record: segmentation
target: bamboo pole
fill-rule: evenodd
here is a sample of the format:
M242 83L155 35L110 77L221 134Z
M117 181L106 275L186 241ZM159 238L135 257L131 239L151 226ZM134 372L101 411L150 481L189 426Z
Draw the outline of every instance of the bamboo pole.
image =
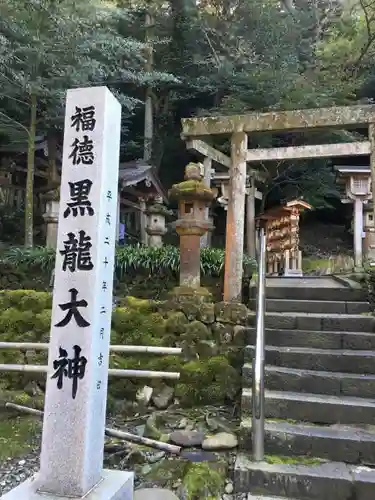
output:
M177 355L183 353L181 348L164 347L146 346L118 345L113 345L109 347L111 352L127 353L131 354L142 353L156 354L167 355ZM0 349L41 350L39 351L48 350L50 344L46 343L42 343L4 342L0 342Z
M112 369L108 369L109 376L112 376L122 378L147 378L164 379L177 380L181 377L179 372L160 372L156 371L136 370ZM0 372L13 371L19 372L34 373L48 373L48 366L44 365L28 365L6 364L0 364Z
M147 438L139 436L126 432L109 428L105 428L105 435L117 438L137 444L143 445L163 451L165 451L174 454L181 454L181 447L157 441ZM43 417L43 412L39 410L30 408L25 406L18 405L13 403L5 403L6 408L13 409L24 413L28 413L39 417Z

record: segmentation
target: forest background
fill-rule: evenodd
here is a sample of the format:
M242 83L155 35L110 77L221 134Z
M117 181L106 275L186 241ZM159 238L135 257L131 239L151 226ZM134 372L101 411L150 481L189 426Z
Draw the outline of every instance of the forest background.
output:
M17 146L28 148L25 244L32 245L33 195L35 159L35 137L47 135L52 174L57 169L54 160L62 142L65 91L73 86L107 85L118 97L123 105L121 161L143 158L154 164L166 188L182 179L184 166L191 159L180 136L180 121L183 117L242 113L257 111L371 103L375 95L375 2L370 0L340 1L316 0L178 0L162 1L106 0L3 0L0 5L0 146L4 149ZM265 190L267 205L295 196L302 196L318 210L342 212L331 159L257 165L268 174ZM250 147L285 146L363 140L363 131L359 129L350 132L336 131L250 135ZM229 143L225 138L213 145L224 152L229 153Z

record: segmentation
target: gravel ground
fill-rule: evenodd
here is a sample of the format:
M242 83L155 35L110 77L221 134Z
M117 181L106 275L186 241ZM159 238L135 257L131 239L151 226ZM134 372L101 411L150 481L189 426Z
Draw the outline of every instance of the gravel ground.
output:
M178 476L167 484L161 484L161 477L157 474L153 476L148 474L159 465L165 466L169 464L176 466L176 459L178 470L186 461L180 463L178 458L168 455L164 452L152 449L140 448L130 443L119 442L118 440L108 440L105 449L105 468L131 470L135 471L135 489L161 487L170 488L180 500L185 500L186 496L181 486L181 481ZM39 470L40 441L41 436L39 429L32 443L35 443L25 455L17 458L10 458L0 463L0 496L11 490ZM172 421L167 427L169 432L183 428L193 432L198 427L206 424L200 415L198 418L183 418L181 413L167 412ZM115 418L108 422L109 427L119 428L135 434L143 431L145 419L142 426L137 423ZM246 500L248 495L233 495L233 486L230 480L226 480L225 489L217 500ZM221 459L226 459L230 471L235 459L235 449L219 453ZM197 450L197 455L201 454L202 450Z
M38 471L39 467L39 450L37 449L23 458L9 459L4 462L0 465L0 496L5 494L17 486ZM229 480L226 484L225 489L228 493L223 492L220 500L247 500L248 496L247 494L242 494L234 495L228 492L233 492L233 485ZM157 482L148 482L146 483L138 479L136 482L136 489L141 488L152 488L157 486ZM184 496L182 495L176 498L184 500Z
M38 471L39 465L39 450L35 450L21 459L20 458L14 459L11 458L7 460L0 465L0 495L3 495L24 481Z

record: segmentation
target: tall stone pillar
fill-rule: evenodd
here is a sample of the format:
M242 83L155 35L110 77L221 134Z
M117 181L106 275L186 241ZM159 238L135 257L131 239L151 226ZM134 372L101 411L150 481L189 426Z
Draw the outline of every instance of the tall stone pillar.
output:
M246 249L249 256L255 259L256 257L256 239L255 216L255 192L256 190L254 178L250 178L250 183L247 194L246 199L246 236L247 242Z
M355 266L357 269L361 269L363 264L363 252L362 248L363 226L363 201L359 198L355 198L354 201L354 254Z
M363 205L364 212L363 223L364 236L363 243L363 257L365 261L371 264L375 263L375 227L373 215L373 207L371 202L367 202L369 203Z
M59 216L59 203L60 195L59 188L50 191L43 196L46 202L46 211L43 215L43 218L46 224L46 246L50 248L56 249L57 243L58 218Z
M211 176L212 162L211 158L207 157L206 157L203 162L203 181L210 189L211 185ZM210 231L208 231L201 237L200 244L201 248L206 248L210 246ZM206 218L209 218L210 214L209 213L209 208L207 208L206 211Z
M211 224L206 215L208 208L214 197L213 191L202 181L201 168L200 164L189 163L185 170L185 180L179 184L174 184L169 192L170 198L178 201L179 205L179 219L174 223L176 230L180 237L180 286L195 289L200 288L200 243L201 237L210 229Z

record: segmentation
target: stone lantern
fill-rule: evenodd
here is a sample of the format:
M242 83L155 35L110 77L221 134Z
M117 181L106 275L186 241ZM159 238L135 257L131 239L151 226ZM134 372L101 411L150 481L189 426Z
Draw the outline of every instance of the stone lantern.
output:
M169 193L170 198L178 201L179 205L179 218L174 224L176 231L180 237L180 286L196 289L200 287L200 239L206 232L212 228L212 223L208 220L207 215L208 209L214 197L214 192L202 181L201 168L201 164L189 163L185 169L185 180L178 184L173 185Z
M43 215L44 220L46 223L46 246L55 249L57 245L57 233L58 227L59 207L60 191L58 187L44 194L43 198L46 202L46 211Z
M338 175L338 181L345 185L345 197L341 198L343 203L353 203L354 209L354 222L353 226L354 232L354 253L355 267L359 269L363 267L363 247L364 246L366 259L371 259L371 254L370 250L375 242L373 241L375 234L373 231L373 224L366 225L364 218L364 207L371 198L371 171L369 167L361 166L341 166L336 168ZM365 238L364 245L362 239ZM367 217L370 223L369 217Z
M149 246L154 247L163 247L163 242L162 237L166 234L167 230L165 222L166 216L170 214L169 210L163 205L162 197L156 197L153 204L146 209L147 219L147 226L146 231L149 236Z

